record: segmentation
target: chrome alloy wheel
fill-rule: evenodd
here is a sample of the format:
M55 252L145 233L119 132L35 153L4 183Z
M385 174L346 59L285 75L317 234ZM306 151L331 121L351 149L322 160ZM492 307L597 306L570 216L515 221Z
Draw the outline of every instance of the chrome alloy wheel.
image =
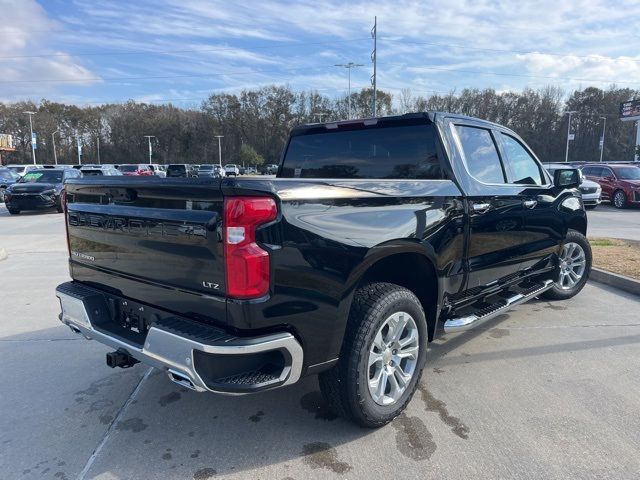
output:
M614 196L613 198L614 206L618 208L622 208L624 205L626 200L624 192L620 191L617 191Z
M559 287L565 290L571 289L579 283L586 269L586 256L582 247L578 243L570 242L564 245L559 257L560 269L560 275L557 283Z
M397 312L385 320L373 340L370 350L368 362L368 381L369 391L375 403L386 406L391 405L398 401L408 386L415 372L419 353L419 333L415 322L411 315L405 312Z

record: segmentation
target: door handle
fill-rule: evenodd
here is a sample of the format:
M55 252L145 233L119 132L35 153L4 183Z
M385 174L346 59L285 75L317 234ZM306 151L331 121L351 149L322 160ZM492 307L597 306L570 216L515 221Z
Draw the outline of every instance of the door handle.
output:
M491 203L474 203L472 207L473 211L476 213L482 214L487 212L491 207Z
M523 202L525 208L531 209L537 206L537 200L526 200Z

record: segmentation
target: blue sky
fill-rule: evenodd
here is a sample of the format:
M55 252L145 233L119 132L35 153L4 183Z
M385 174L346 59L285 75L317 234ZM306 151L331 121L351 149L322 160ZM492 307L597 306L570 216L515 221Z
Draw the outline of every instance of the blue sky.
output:
M281 1L269 0L237 2L212 0L0 0L4 20L0 30L0 101L47 98L81 105L134 100L162 103L168 101L181 106L196 106L212 92L235 91L269 84L288 85L295 89L313 89L332 97L346 94L346 71L333 65L351 61L365 65L353 70L352 87L369 86L371 41L370 34L374 15L378 15L378 87L398 95L407 87L414 96L470 87L519 90L527 86L557 85L566 89L592 85L604 87L611 83L640 89L640 31L640 2L634 0L599 1L473 1L469 0L389 1Z

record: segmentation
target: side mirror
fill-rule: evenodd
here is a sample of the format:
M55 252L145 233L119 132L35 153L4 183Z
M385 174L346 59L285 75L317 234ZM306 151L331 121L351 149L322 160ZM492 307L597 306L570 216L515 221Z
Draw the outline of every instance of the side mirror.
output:
M581 175L580 170L576 169L559 169L554 171L554 184L556 187L567 188L576 188L580 186L581 180Z

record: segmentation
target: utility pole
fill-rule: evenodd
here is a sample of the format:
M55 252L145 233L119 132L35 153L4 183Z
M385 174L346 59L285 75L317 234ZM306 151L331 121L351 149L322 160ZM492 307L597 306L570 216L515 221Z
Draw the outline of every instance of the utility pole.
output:
M606 117L602 116L598 118L605 120L604 121L603 123L603 127L602 136L600 142L600 162L604 161L603 160L604 143L605 139L606 125Z
M54 157L54 162L56 166L58 164L57 159L56 147L55 140L55 135L59 133L60 131L58 128L56 131L52 133L52 142Z
M221 158L222 160L221 153L221 138L225 138L224 137L223 135L215 135L214 137L218 139L219 161L219 166L222 167L222 163Z
M348 119L352 118L351 117L351 69L358 67L363 66L363 64L355 64L354 62L350 62L346 64L336 64L335 66L344 68L348 69Z
M36 149L34 138L32 122L32 115L36 114L36 112L30 111L26 111L22 113L29 115L30 133L31 137L32 157L32 161L34 165L36 164L35 147Z
M568 161L569 145L570 138L571 122L571 118L572 114L577 113L576 111L568 111L564 113L569 115L568 116L568 120L567 137L566 144L565 163L569 162Z
M374 16L374 25L371 31L371 35L373 39L373 50L371 55L371 59L373 64L373 74L371 78L371 81L373 89L372 110L372 116L376 118L377 112L377 104L376 106L377 98L377 37L377 16Z
M149 158L149 164L153 163L152 162L152 149L151 140L152 138L156 138L155 136L147 135L143 136L148 139Z
M98 164L101 164L100 157L100 138L98 135L97 140L97 156Z

